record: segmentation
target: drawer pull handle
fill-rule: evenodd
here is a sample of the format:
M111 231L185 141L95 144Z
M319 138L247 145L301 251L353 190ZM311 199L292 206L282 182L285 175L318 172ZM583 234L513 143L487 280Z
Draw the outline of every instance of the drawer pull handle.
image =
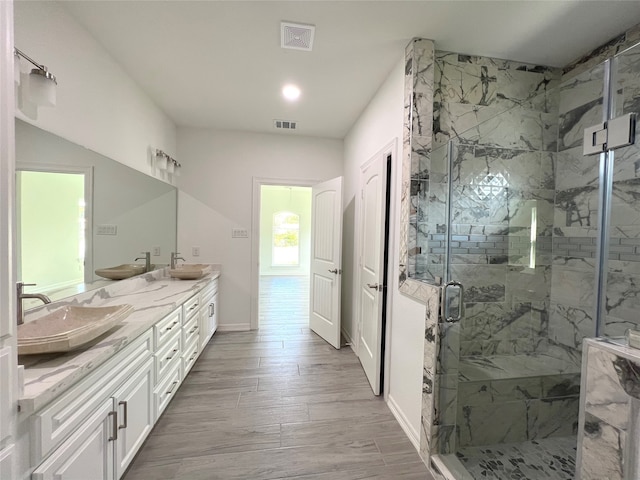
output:
M215 313L215 303L211 303L209 306L209 317L212 317Z
M167 358L166 356L166 360L171 360L175 355L177 351L178 353L178 349L174 349L171 354Z
M173 327L179 323L178 321L174 321L171 325L166 328L165 331L169 331L172 330Z
M123 429L127 428L128 424L128 406L127 401L120 401L118 406L124 406L124 415L123 424L118 427L118 429Z
M198 326L194 326L196 327L193 327L191 331L189 331L189 334L191 334L198 330Z
M118 438L118 428L117 413L116 411L113 411L109 412L108 417L112 417L112 427L113 435L107 439L109 440L107 441L116 441Z
M189 311L192 311L198 307L198 303L194 304L191 308L190 306Z
M189 358L188 362L192 362L195 359L197 355L197 351L195 351L191 357L192 358Z
M171 386L170 389L165 393L168 395L172 394L175 387L178 383L178 381L174 381Z

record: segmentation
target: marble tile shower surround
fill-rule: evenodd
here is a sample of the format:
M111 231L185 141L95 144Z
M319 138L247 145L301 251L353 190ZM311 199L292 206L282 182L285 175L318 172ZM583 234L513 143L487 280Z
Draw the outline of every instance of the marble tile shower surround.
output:
M475 280L469 305L475 318L461 333L461 325L437 324L435 331L437 349L432 389L437 399L434 405L423 402L423 431L427 431L431 414L431 441L422 447L423 456L437 452L455 452L458 439L456 432L458 369L463 358L462 370L480 356L495 359L533 356L551 358L557 363L552 373L526 380L539 386L557 381L553 396L544 398L544 403L567 404L566 415L559 409L560 420L575 419L575 373L570 373L580 355L580 343L593 322L590 306L593 294L595 238L597 234L592 200L597 193L598 166L585 161L581 155L581 125L587 125L601 107L597 70L589 73L590 68L601 61L592 59L626 48L640 39L640 28L636 27L609 45L562 70L444 52L435 52L433 151L410 163L405 155L405 181L408 166L413 168L411 180L403 184L403 214L412 221L401 234L408 271L400 278L431 278L443 272L446 235L447 167L447 141L453 137L461 150L454 174L459 184L459 210L465 222L451 225L451 235L460 235L450 253L452 267ZM527 240L526 205L533 200L542 207L536 242L536 269L532 272L526 269ZM628 249L611 252L613 274L636 270ZM487 189L508 206L495 205L487 210ZM499 223L501 212L515 213L512 226ZM507 171L519 187L511 189L498 174ZM486 388L497 391L508 387L491 378ZM494 325L481 317L491 311L501 333L493 332ZM464 346L468 355L461 358L461 337L467 334ZM624 291L622 300L633 300L634 292ZM620 246L629 241L630 234L620 236ZM495 223L472 223L479 219L494 219ZM521 386L514 385L513 392L529 392ZM425 290L414 287L423 302ZM411 129L411 118L408 114L405 132ZM475 161L480 175L472 176ZM432 336L434 331L427 329L424 337ZM555 415L551 409L546 417L547 421ZM500 80L506 86L499 92ZM472 336L484 337L478 343Z
M220 274L221 265L213 265L214 272L198 280L191 281L178 280L168 276L168 268L161 269L136 277L112 283L105 287L61 300L27 312L25 318L25 322L32 321L62 306L110 306L124 304L131 304L135 310L119 325L87 346L69 353L22 356L18 358L18 363L25 366L24 375L24 392L19 396L18 404L23 414L32 413L48 403L65 390L103 363L162 318L167 315Z
M428 177L433 131L433 108L434 42L424 39L413 39L405 48L404 125L402 163L402 175L400 237L400 291L425 303L428 292L423 288L422 283L413 278L415 269L416 234L417 216L424 213L416 203L416 196L424 197L428 195L428 182L416 182L417 178L423 180Z
M579 350L583 338L594 336L593 303L595 280L598 210L599 166L598 157L582 157L582 129L602 121L604 68L601 64L588 70L580 69L565 74L561 86L559 113L560 122L558 147L554 221L552 290L549 325L550 335L554 342ZM613 152L615 160L611 208L606 286L606 302L603 334L610 336L622 335L629 328L637 328L636 312L639 306L640 284L640 203L639 199L640 177L637 160L640 148L636 145ZM637 47L620 55L614 66L616 70L615 101L618 114L640 110L640 51ZM629 46L629 39L637 42L640 28L636 27L607 46L603 51L614 53Z
M438 323L439 319L440 287L423 283L425 289L426 307L423 364L423 372L421 414L420 445L420 454L424 462L429 466L429 458L433 449L432 443L437 429L435 420L436 414L436 394L438 390L436 370L437 370L436 360L439 356L438 352L439 348L438 335L439 327Z
M577 470L580 480L599 480L605 478L609 480L620 480L639 477L638 465L631 461L628 448L637 448L638 437L637 432L640 408L640 350L610 343L605 340L590 339L585 341L585 353L583 363L583 376L582 385L584 393L581 402Z
M530 354L546 350L553 219L555 165L554 152L556 148L559 70L543 66L436 51L434 127L434 145L443 145L452 140L452 178L444 174L440 180L440 190L446 192L447 183L452 182L450 229L450 278L463 280L466 290L466 315L456 331L460 357ZM439 254L446 242L444 225L422 239L428 257L434 247ZM529 268L531 248L531 206L537 209L537 219L535 269ZM429 209L438 201L445 207L446 193L441 199L431 195Z

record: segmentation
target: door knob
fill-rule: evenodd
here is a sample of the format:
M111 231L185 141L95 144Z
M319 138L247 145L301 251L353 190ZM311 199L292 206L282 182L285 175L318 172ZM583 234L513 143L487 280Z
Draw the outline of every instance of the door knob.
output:
M367 288L368 287L375 290L379 290L381 289L379 284L375 283L377 284L367 284Z
M338 274L338 269L336 268L337 269L329 270L327 270L331 273Z

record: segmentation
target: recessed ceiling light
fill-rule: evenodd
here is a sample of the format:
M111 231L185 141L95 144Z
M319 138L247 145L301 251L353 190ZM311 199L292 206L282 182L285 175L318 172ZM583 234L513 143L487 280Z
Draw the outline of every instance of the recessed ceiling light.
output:
M285 85L282 90L282 93L285 98L286 99L290 101L294 101L298 99L299 98L301 93L300 89L296 86L291 84L287 85Z

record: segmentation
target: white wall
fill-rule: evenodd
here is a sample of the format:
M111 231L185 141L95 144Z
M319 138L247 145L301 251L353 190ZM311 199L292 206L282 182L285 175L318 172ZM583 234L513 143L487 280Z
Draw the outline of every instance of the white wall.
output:
M268 185L263 185L261 189L260 228L260 275L291 275L308 276L310 271L311 218L311 187L291 187ZM287 211L296 214L299 218L298 265L285 266L281 265L273 265L273 218L274 214Z
M155 174L150 162L150 148L159 148L174 157L176 148L176 128L172 121L161 111L94 38L67 11L61 3L47 1L21 1L15 3L15 46L28 55L48 68L58 79L57 104L55 108L40 108L37 121L30 120L18 112L17 117L80 145L88 148L145 173ZM26 60L22 60L21 67L23 71L31 68Z
M355 281L356 264L354 228L356 197L359 188L360 166L393 141L397 141L392 177L392 197L391 251L392 264L388 288L390 304L390 350L390 364L388 370L388 399L391 407L414 443L418 445L421 414L421 397L425 306L399 293L398 286L400 201L404 89L404 69L403 52L398 52L399 61L344 140L344 150L345 190L344 194L345 218L343 230L343 327L350 336L356 332L356 308L357 288Z
M189 262L220 263L224 269L220 281L220 321L222 329L249 329L251 307L258 299L251 299L251 257L252 231L253 178L314 180L321 181L342 175L343 141L283 134L266 134L186 128L179 128L178 133L178 158L182 158L182 175L179 179L178 224L178 249ZM231 228L248 229L249 238L231 238ZM193 246L199 246L201 254L198 258L191 255Z

